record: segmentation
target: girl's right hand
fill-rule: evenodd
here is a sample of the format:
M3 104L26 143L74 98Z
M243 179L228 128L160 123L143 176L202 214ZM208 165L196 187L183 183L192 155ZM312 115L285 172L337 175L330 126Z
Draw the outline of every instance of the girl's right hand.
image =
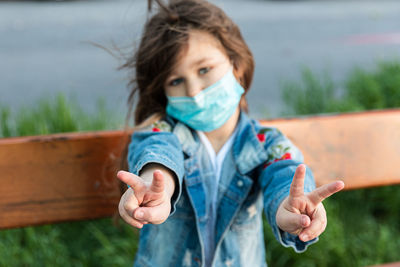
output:
M117 176L121 181L130 186L122 196L119 203L119 212L124 221L133 226L138 228L142 228L144 224L150 223L155 224L161 224L168 218L171 208L171 195L167 192L165 184L165 178L163 172L159 170L152 171L152 178L150 184L140 177L129 172L123 171L118 171Z

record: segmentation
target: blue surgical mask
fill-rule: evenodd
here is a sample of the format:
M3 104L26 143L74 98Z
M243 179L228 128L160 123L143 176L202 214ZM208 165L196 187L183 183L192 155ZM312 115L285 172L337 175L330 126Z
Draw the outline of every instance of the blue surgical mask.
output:
M203 90L193 97L175 97L167 96L168 102L166 112L171 116L186 124L196 130L207 132L217 129L223 125L234 113L239 103L241 96L244 92L243 87L237 82L232 69L220 79L220 80Z

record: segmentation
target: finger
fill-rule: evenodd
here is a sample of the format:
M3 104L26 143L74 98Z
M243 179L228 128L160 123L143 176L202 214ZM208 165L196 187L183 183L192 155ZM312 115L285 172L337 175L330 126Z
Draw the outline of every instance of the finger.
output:
M149 222L133 219L133 214L138 207L136 199L133 199L129 200L130 196L127 196L125 192L125 194L120 201L118 209L121 216L125 221L132 225L136 227L140 226L140 224L146 224ZM138 223L132 224L132 219ZM130 188L126 191L131 190Z
M131 187L136 191L138 190L140 191L145 186L143 182L139 176L135 175L132 173L121 170L117 174L118 179L119 179L123 182Z
M301 164L297 166L293 179L292 183L290 187L290 196L293 197L300 197L304 195L304 182L306 170L306 166L303 164Z
M124 210L131 216L138 207L139 207L138 202L134 194L133 193L131 188L129 188L126 193L127 194L124 198L124 201L121 201L120 204L121 208ZM129 192L130 191L132 192Z
M305 228L299 235L299 238L304 242L310 241L311 240L319 236L325 229L327 225L326 211L325 210L322 204L323 203L320 203L314 214L309 227Z
M121 213L125 216L123 218L125 221L133 226L137 227L139 226L143 227L142 226L149 223L146 221L140 220L136 218L133 217L133 214L128 214L125 210L125 213ZM121 218L122 216L120 212Z
M281 214L277 214L277 223L280 229L289 233L298 235L302 230L304 228L309 226L311 222L310 217L306 215L302 214L293 213L286 210L283 210Z
M139 221L129 216L127 213L122 213L124 214L120 214L121 218L127 223L134 227L141 229L143 227L143 223L142 223Z
M343 181L335 181L335 182L321 186L317 188L308 194L308 197L313 204L317 205L325 199L335 193L343 189L344 185Z
M150 190L157 193L160 193L164 191L164 176L162 172L163 171L157 170L153 172L153 178L152 183L150 187Z
M159 224L165 221L167 218L170 212L170 210L166 207L162 205L158 205L160 206L148 207L141 207L136 210L135 209L134 215L133 213L135 219L148 222L149 223L155 224Z
M139 229L143 227L143 223L131 217L131 216L123 206L121 203L119 206L119 213L122 219L127 223L133 226L134 227L139 228Z

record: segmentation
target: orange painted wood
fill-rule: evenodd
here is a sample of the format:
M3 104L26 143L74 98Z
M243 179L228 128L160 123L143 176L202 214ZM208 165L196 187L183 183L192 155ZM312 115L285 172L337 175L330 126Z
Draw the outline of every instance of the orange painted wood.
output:
M386 110L323 116L318 116L288 119L280 119L260 122L264 125L270 125L278 128L291 139L296 146L303 152L305 163L309 165L313 172L318 185L326 184L337 179L342 179L346 185L345 189L351 189L396 184L400 183L400 108L391 110Z
M117 210L120 193L116 173L120 168L122 151L131 137L122 131L99 131L88 133L76 133L0 139L0 229L48 223L104 217L113 215ZM345 181L346 189L351 189L400 183L400 168L396 167L400 159L400 109L344 114L261 121L262 124L277 127L284 133L302 150L306 162L314 172L317 184L321 185L340 178Z
M400 262L396 262L394 263L390 263L379 265L375 265L369 267L400 267Z
M0 228L6 228L74 220L97 218L111 215L116 213L120 195L116 173L119 168L121 161L120 155L123 147L128 139L121 131L107 132L79 133L0 139Z

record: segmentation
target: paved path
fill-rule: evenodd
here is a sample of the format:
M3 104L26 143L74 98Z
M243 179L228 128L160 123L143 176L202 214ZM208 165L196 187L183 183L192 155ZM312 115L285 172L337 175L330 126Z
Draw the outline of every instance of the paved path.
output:
M112 40L120 46L129 46L137 38L146 14L146 8L142 0L46 2L0 2L0 103L6 103L15 108L24 105L30 105L39 97L59 91L65 92L68 96L75 95L81 104L90 111L94 106L98 95L106 98L108 107L122 116L126 111L125 104L128 92L125 86L127 73L115 71L120 62L102 50L89 44L89 40L109 47ZM336 81L340 82L355 64L371 69L377 60L400 57L400 1L350 1L274 1L252 0L217 0L213 1L221 6L239 25L256 59L256 69L253 87L248 97L250 106L251 115L257 118L279 115L285 108L281 101L279 85L284 79L299 80L301 66L308 66L319 73L327 70Z

